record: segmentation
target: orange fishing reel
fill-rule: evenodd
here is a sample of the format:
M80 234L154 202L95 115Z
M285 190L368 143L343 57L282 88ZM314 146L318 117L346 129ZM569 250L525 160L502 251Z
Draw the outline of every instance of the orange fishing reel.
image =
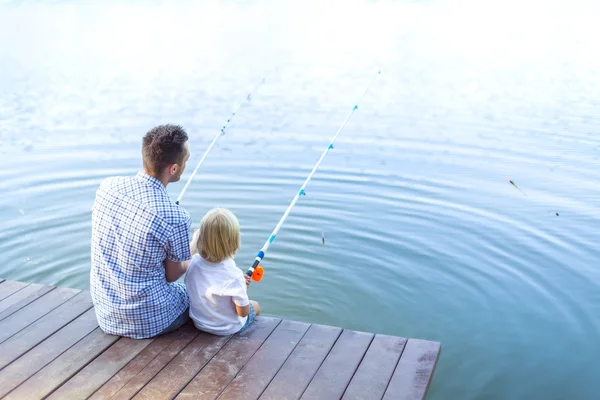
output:
M262 279L264 272L264 270L262 266L258 265L254 270L250 278L256 282L258 282Z
M263 267L259 265L259 263L262 258L257 258L253 264L248 270L246 273L246 275L250 276L252 280L256 281L254 282L259 282L262 278L264 274L264 269ZM264 257L264 252L263 255Z

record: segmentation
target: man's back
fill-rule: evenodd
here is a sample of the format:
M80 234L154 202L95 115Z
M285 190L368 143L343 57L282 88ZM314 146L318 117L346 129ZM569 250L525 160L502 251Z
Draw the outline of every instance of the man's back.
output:
M92 262L90 288L100 327L107 333L138 338L145 338L157 335L170 325L190 305L184 286L177 283L166 283L164 264L166 258L178 262L188 260L190 256L188 237L191 223L189 215L181 208L171 202L164 187L159 180L140 171L135 177L118 177L105 179L97 191L92 218Z

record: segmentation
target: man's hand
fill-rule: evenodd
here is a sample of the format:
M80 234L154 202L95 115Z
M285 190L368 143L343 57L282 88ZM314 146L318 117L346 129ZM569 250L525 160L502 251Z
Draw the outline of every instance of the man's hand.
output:
M249 287L251 279L247 274L244 274L244 278L246 283L247 288Z

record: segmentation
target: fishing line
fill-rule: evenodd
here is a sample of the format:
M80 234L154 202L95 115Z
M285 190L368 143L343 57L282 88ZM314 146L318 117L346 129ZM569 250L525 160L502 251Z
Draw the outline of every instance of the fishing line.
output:
M525 196L529 197L526 192L525 192L512 180L509 177L505 177L506 181L508 182L517 189L525 195ZM557 216L559 216L559 213L555 211L549 210L548 209L548 213L552 213L556 215Z
M264 76L259 82L246 96L239 104L232 113L210 144L188 179L186 183L178 197L175 203L179 204L182 198L192 181L198 170L200 166L204 161L220 137L225 135L225 133L230 123L234 118L241 107L247 102L251 100L252 94L262 86L265 82L267 76Z

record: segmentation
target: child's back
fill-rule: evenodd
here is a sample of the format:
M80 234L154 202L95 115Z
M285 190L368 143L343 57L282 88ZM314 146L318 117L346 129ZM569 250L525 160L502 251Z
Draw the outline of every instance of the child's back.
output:
M240 232L238 220L231 211L221 208L216 208L209 211L202 219L196 245L199 253L193 256L186 274L185 281L190 300L190 316L197 328L207 332L219 335L229 335L242 331L252 324L256 316L260 314L260 305L255 301L249 301L247 294L247 287L250 283L250 279L237 267L233 259L240 246Z
M218 335L227 335L236 333L244 326L248 317L238 316L235 305L243 307L250 305L246 290L246 283L242 272L231 258L218 263L210 263L197 254L192 257L185 279L185 283L190 299L190 316L198 329Z

